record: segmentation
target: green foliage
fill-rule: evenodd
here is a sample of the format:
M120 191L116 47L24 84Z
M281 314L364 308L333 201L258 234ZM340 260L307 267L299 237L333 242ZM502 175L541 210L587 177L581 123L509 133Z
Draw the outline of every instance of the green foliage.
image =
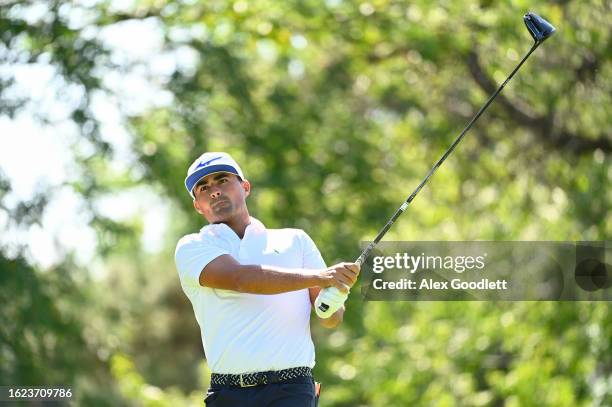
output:
M0 265L1 270L0 279L3 323L1 324L2 368L1 380L3 385L18 383L26 385L72 382L78 369L79 356L76 352L64 353L64 349L78 349L83 347L83 340L80 334L80 324L75 315L71 315L70 306L63 297L70 293L73 286L67 275L66 270L56 270L44 276L37 274L22 258L10 259L2 257ZM61 312L67 308L69 312Z
M2 311L0 321L0 385L43 386L72 386L75 401L80 404L106 406L117 405L119 398L113 388L105 361L100 356L99 337L91 337L94 319L89 317L92 313L90 309L83 311L83 307L95 308L89 289L89 283L67 257L63 266L41 272L34 269L21 257L12 259L0 255L0 296Z
M366 333L356 337L344 330L333 333L329 339L329 353L319 359L324 364L319 371L327 385L324 398L332 405L402 406L407 405L498 405L505 401L509 405L531 406L548 405L552 406L605 405L609 402L610 389L606 370L610 363L610 316L607 304L567 303L542 302L538 303L429 303L410 304L369 303L364 312Z
M198 405L201 399L201 395L194 391L189 397L184 396L177 388L168 388L164 390L148 384L138 372L129 357L121 354L113 355L111 363L113 375L120 385L121 392L127 400L136 405L140 405L148 407L158 407L184 405Z
M388 240L609 240L612 235L611 151L610 8L604 1L463 1L459 2L399 1L167 1L136 1L121 11L108 0L91 7L59 1L44 2L46 17L33 22L23 17L24 3L9 1L0 5L0 61L5 64L49 63L62 83L80 88L83 96L69 113L84 137L74 148L79 170L69 185L86 200L99 245L99 257L87 274L67 257L63 265L51 270L37 270L23 259L23 248L0 247L0 297L3 307L0 328L0 377L3 384L75 383L83 405L198 405L210 373L202 362L201 340L190 306L180 289L172 261L173 245L181 235L197 230L203 225L182 185L187 166L203 151L226 150L240 162L253 187L249 210L269 227L301 227L314 238L328 263L357 257L359 240L370 240L532 44L520 18L528 7L548 18L559 32L539 48L389 233ZM611 315L607 303L365 303L355 294L350 298L343 326L332 332L314 326L317 357L316 375L324 384L321 406L583 406L612 405ZM87 30L147 19L158 21L164 32L164 52L178 60L174 73L153 79L172 95L172 102L126 118L135 159L133 167L118 170L91 110L91 95L104 88L103 73L115 68L109 51ZM164 199L173 217L161 252L147 253L141 242L145 217L117 221L97 211L96 200L126 192L138 194L143 185ZM11 184L0 176L0 211L15 224L31 225L39 220L53 194L46 192L11 209L5 201ZM14 115L26 103L9 92L13 76L1 74L0 114ZM85 10L88 23L74 24L69 17ZM193 63L180 60L180 55L194 55Z

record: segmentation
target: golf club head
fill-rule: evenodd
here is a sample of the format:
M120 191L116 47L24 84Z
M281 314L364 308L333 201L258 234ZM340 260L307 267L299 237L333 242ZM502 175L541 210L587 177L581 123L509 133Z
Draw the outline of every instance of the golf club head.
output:
M524 15L524 21L531 35L534 39L536 43L541 43L549 37L556 31L555 27L543 18L533 12L529 12Z

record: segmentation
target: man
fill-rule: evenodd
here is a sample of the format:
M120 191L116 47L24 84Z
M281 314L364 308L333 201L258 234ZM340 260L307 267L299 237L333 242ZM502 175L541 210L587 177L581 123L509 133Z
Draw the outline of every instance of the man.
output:
M351 263L343 263L327 268L315 244L304 231L297 229L268 229L258 220L250 216L246 204L251 188L237 163L227 153L205 153L190 166L185 183L196 211L210 223L198 232L185 236L178 242L175 258L182 288L191 302L200 327L205 354L212 373L211 384L204 402L209 406L256 406L297 407L316 406L317 397L311 371L315 363L314 347L310 333L310 310L322 287L334 287L339 290L326 290L325 303L330 306L330 317L320 320L324 327L334 328L342 321L344 310L343 304L359 273L359 265Z

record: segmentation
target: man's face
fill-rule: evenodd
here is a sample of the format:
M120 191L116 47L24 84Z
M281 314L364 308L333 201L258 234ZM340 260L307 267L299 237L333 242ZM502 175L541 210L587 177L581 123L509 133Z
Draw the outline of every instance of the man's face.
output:
M245 180L241 181L236 175L229 173L217 173L208 175L198 182L194 188L194 207L196 211L205 217L209 223L218 223L229 219L246 208L245 198L250 194L250 186L249 182Z

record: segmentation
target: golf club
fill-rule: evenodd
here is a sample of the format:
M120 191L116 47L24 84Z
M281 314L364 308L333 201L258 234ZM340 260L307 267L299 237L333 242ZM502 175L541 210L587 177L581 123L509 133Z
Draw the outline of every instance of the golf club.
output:
M557 30L546 20L534 13L528 12L523 18L525 24L535 42L532 47L497 90L492 94L486 102L469 122L460 134L451 145L444 154L434 165L430 170L425 177L404 203L400 206L374 239L362 252L355 262L362 265L372 251L399 217L406 209L437 169L447 158L459 143L472 126L484 112L524 63L537 47L554 33ZM329 310L329 305L322 302L318 304L315 302L315 309L318 315L324 317L328 316L326 312ZM323 290L338 290L334 287L328 287Z

